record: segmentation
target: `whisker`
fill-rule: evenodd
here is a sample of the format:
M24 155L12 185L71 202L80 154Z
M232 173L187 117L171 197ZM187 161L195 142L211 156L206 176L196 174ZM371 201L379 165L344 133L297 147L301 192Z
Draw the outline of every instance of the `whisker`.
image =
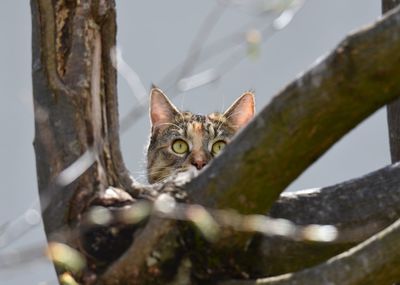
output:
M180 172L184 172L190 170L186 167L178 167L180 168L173 169L173 171L168 173L168 174L165 175L160 177L160 178L156 180L157 183L162 182L167 179L173 175L178 173Z
M165 169L159 170L148 172L147 171L147 175L152 175L165 172L165 170L167 168L163 168Z

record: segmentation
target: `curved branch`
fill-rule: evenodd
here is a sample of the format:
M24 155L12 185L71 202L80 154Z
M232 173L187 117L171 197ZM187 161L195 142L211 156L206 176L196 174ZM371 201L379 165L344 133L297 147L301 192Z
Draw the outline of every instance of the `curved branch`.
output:
M330 284L353 285L384 284L392 284L400 279L400 272L398 269L400 265L400 252L398 249L400 246L400 218L389 227L375 235L366 241L348 251L341 254L333 258L322 264L306 270L291 274L286 274L281 276L263 279L242 281L233 281L221 282L220 285L242 285L265 284L278 285L295 284L299 285Z
M198 177L189 184L187 188L193 201L212 208L232 208L244 213L261 213L267 211L286 186L345 134L360 122L379 108L396 98L400 93L400 15L399 8L395 10L373 25L349 36L326 58L288 86L265 108L255 118L226 148L225 152L219 157Z
M252 275L261 276L271 276L303 269L325 260L363 241L392 223L400 216L400 163L386 167L365 176L325 188L282 194L279 200L273 205L269 214L271 217L288 219L300 225L311 224L326 224L335 225L339 231L338 239L332 244L314 243L288 240L274 237L255 237L245 258Z
M229 253L230 262L251 276L271 276L299 270L312 266L346 250L358 243L363 241L392 223L400 216L400 162L386 167L362 177L324 188L282 194L279 200L273 205L269 214L271 217L288 219L300 225L311 224L333 224L339 229L339 238L333 243L314 243L290 240L274 237L263 237L257 236L250 245L248 250L237 255ZM102 280L103 284L114 284L111 280L115 280L115 276L131 276L130 281L123 281L115 284L136 284L136 274L142 278L151 278L151 275L146 274L146 254L136 254L146 248L163 247L166 243L169 247L176 244L170 240L176 239L175 235L168 235L168 231L172 233L176 232L176 222L172 221L157 223L150 223L146 226L146 230L138 235L141 239L135 240L129 251L119 260L108 269ZM215 271L220 265L224 269L227 254L224 259L220 251L214 251L204 247L208 244L196 244L196 248L192 248L192 256L203 256L202 261L207 262L206 254L212 260ZM222 264L215 265L216 260ZM131 273L118 274L122 272L129 272ZM132 271L133 266L137 269Z

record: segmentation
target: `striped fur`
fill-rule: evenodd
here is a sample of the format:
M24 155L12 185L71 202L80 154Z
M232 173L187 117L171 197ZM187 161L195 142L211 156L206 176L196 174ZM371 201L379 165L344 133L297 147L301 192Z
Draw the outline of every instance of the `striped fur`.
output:
M180 112L167 98L160 89L153 88L151 93L150 108L150 115L152 123L151 135L147 153L147 163L148 181L151 183L159 182L176 172L186 171L191 167L195 167L199 169L208 164L214 156L211 148L214 143L218 141L223 141L228 143L236 132L248 122L254 116L254 98L253 94L248 92L244 94L224 113L214 113L207 115L198 115L187 112ZM189 151L183 154L179 154L173 151L172 144L179 139L184 140L189 145Z

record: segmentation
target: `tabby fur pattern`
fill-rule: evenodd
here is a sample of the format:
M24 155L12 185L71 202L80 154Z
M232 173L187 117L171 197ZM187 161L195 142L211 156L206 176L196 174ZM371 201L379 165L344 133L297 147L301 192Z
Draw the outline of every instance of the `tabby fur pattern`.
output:
M183 112L179 111L170 101L159 88L152 88L150 96L150 116L152 125L150 141L147 152L147 171L148 181L151 183L159 182L177 172L187 171L190 167L200 170L206 166L223 148L232 138L237 131L247 124L254 117L255 110L254 96L252 92L246 92L242 95L223 113L214 112L208 115L197 115L187 111Z

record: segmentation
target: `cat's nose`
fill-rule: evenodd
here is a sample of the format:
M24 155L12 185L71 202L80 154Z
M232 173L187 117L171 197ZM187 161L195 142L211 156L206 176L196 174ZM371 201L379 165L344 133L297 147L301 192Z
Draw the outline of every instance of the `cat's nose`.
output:
M200 159L198 160L194 160L191 162L193 166L194 166L199 170L200 170L208 163L204 160Z

